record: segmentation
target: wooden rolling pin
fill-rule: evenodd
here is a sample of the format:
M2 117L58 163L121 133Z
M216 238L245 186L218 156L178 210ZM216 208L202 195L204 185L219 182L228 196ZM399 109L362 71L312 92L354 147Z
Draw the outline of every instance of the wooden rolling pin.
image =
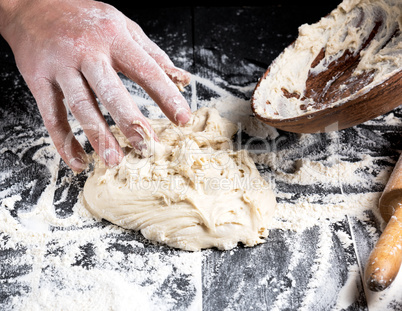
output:
M375 247L372 251L366 264L365 273L365 282L369 289L373 291L381 291L387 288L393 281L396 277L401 266L402 258L402 169L402 157L401 155L379 200L379 207L381 215L386 222L388 222Z

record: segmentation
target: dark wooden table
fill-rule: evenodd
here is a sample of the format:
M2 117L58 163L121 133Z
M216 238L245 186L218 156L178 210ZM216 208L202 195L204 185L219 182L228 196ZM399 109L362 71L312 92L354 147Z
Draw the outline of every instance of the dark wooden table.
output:
M252 248L238 247L231 251L206 250L198 253L189 253L149 243L139 234L123 230L105 221L92 220L80 206L80 194L88 172L73 175L54 150L34 101L18 71L8 45L1 39L0 44L0 280L0 310L84 310L88 304L91 310L120 310L119 306L131 306L122 310L396 310L402 310L402 295L393 288L387 293L372 296L364 288L360 277L365 261L381 230L378 214L370 207L359 217L345 212L344 218L334 221L324 216L302 232L277 228L272 230L265 244ZM143 27L144 31L170 56L176 65L190 71L195 78L184 94L193 110L201 103L227 95L249 101L254 85L274 58L297 37L298 26L315 22L335 8L338 1L321 2L268 1L264 6L238 4L234 5L150 6L137 7L123 1L109 2ZM280 206L294 205L297 213L298 205L313 197L317 206L337 205L328 198L358 194L377 195L384 187L384 178L374 183L370 178L391 171L402 147L400 118L402 110L398 108L391 113L361 125L336 133L336 152L331 134L313 134L307 137L279 131L277 136L262 139L282 156L276 168L261 164L257 165L264 176L272 181ZM301 158L324 164L335 155L345 163L362 163L359 173L369 182L356 184L346 182L337 186L323 182L300 183L287 181L279 176L294 173ZM139 87L122 77L146 116L151 114L153 104ZM91 148L79 128L73 127L88 152ZM367 166L363 163L366 155L372 159ZM251 138L244 134L241 143Z

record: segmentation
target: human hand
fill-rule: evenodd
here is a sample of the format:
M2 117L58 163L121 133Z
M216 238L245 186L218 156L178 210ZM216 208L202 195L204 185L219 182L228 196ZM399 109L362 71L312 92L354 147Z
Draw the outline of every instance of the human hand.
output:
M22 0L11 2L0 0L0 32L12 49L18 67L37 103L45 125L61 157L74 171L81 172L86 166L86 156L84 150L73 134L67 119L67 113L63 100L82 127L91 145L107 166L116 166L125 155L110 130L98 106L95 95L108 111L117 125L135 148L139 149L146 148L143 138L149 134L156 140L158 140L149 124L136 105L117 73L120 72L141 86L159 106L165 115L175 124L184 125L190 118L191 112L187 103L179 90L190 82L190 74L175 67L166 54L144 34L140 27L112 6L94 0L42 0L38 1Z

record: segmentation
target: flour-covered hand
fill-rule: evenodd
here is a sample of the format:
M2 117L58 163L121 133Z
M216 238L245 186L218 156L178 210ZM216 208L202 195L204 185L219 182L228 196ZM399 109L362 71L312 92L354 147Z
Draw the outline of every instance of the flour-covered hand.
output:
M37 103L45 125L59 153L66 163L75 171L80 171L86 167L86 156L84 150L73 134L67 118L66 105L80 124L94 149L108 166L118 165L124 154L112 133L99 108L96 98L102 103L118 126L134 147L144 149L143 137L149 134L158 140L146 119L141 113L119 77L118 72L123 74L141 86L159 106L169 119L176 124L185 124L190 118L191 114L188 104L179 89L188 84L190 79L189 73L176 67L164 52L146 36L140 27L112 6L101 2L90 0L22 0L16 1L0 0L0 32L12 48L18 67Z

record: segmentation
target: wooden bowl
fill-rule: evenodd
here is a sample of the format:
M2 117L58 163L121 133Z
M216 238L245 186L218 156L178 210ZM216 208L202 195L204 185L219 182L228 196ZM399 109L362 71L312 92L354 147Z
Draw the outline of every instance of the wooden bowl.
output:
M259 115L255 110L254 94L260 85L261 80L266 77L269 72L269 68L257 84L251 100L251 105L253 112L258 119L267 124L276 128L286 131L300 133L310 133L327 132L335 130L340 130L360 124L384 114L392 110L402 104L402 70L382 83L372 88L369 92L362 94L355 93L352 99L338 106L327 108L292 118L269 118Z
M356 25L340 24L338 26L347 30L351 27L364 27L368 30L358 50L345 48L343 54L333 59L333 54L329 54L326 59L326 42L320 43L320 38L310 39L314 46L309 45L307 49L301 51L311 51L313 47L319 52L311 63L305 83L305 89L303 94L291 93L283 87L278 103L287 98L293 97L292 102L298 101L297 105L305 112L294 117L269 116L268 114L261 115L256 108L265 105L271 105L268 99L260 98L257 106L256 95L264 79L271 79L270 70L275 66L275 72L282 72L286 69L291 69L289 63L296 63L298 55L294 52L301 42L297 40L291 44L287 50L292 56L281 57L286 51L277 57L258 82L251 99L251 108L256 117L263 122L276 128L291 132L306 133L326 132L335 130L339 130L357 125L386 113L402 104L402 68L391 68L388 73L380 77L375 75L379 72L374 68L356 71L362 58L361 52L368 49L372 43L376 46L380 42L382 49L393 43L391 40L401 36L401 31L398 26L394 29L388 29L390 23L385 19L382 9L373 5L372 10L377 13L374 18L367 18L362 10L357 10L360 24ZM399 47L394 45L396 57L401 57ZM321 61L324 65L325 70L315 70ZM272 80L268 80L263 87L270 88ZM337 14L341 14L342 10L337 9ZM305 81L293 81L297 85L301 82ZM320 20L318 24L333 13ZM295 79L291 77L284 78Z

